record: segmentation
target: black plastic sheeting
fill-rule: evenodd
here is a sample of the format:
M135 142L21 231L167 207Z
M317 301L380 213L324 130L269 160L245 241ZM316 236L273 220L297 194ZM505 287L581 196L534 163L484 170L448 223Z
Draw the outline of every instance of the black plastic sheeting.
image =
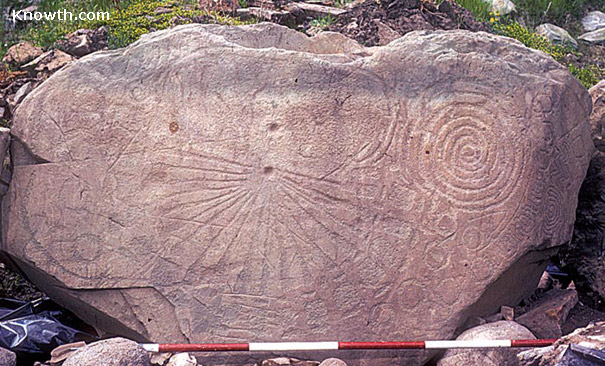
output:
M574 344L571 344L565 353L561 360L556 366L605 366L605 352L588 348Z
M90 341L96 339L91 335L65 325L62 321L69 317L49 299L45 298L29 302L0 298L0 346L19 354L49 354L55 348L64 344L80 341Z

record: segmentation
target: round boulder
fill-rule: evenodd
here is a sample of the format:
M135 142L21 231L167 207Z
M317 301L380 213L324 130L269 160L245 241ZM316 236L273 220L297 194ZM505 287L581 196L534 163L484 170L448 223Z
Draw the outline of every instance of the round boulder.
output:
M438 366L482 365L489 366L516 365L517 361L516 356L518 352L513 349L492 349L488 350L466 349L452 350L447 351L442 359L438 362ZM526 328L519 324L513 321L499 321L472 328L462 333L456 340L474 340L478 339L487 340L530 339L535 339L534 335Z
M109 366L150 366L150 361L147 352L136 342L123 338L112 338L90 344L80 349L67 359L63 366L96 366L100 365Z

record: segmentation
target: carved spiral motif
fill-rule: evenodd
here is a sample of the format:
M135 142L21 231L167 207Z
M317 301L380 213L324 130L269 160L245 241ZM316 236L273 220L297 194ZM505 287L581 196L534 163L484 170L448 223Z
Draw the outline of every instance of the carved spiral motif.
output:
M510 198L518 189L523 171L524 147L520 145L511 126L517 125L508 121L507 116L500 114L505 107L494 102L493 97L481 92L476 85L472 87L478 91L458 91L446 96L436 94L423 101L419 109L426 111L421 117L421 121L412 125L404 153L418 172L414 178L415 184L428 193L442 195L454 206L467 209L482 209L499 204Z
M566 201L565 197L562 191L556 187L552 186L547 189L543 210L545 214L544 213L543 226L543 233L548 235L553 234L560 230L564 225L566 218L561 208L566 206Z

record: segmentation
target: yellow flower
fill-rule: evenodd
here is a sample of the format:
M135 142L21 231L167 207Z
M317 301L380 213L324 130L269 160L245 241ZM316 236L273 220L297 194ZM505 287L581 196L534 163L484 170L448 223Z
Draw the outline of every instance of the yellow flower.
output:
M493 23L495 22L495 20L492 16L492 18L490 18L490 22Z

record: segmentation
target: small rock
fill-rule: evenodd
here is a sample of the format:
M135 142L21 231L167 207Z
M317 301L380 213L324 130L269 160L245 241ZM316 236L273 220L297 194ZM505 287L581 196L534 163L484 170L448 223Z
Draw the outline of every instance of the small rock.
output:
M172 356L172 353L155 353L155 352L150 354L150 361L152 365L157 366L164 366L167 362Z
M487 350L465 349L451 349L446 351L443 357L437 364L439 366L454 366L471 365L492 366L515 365L517 361L516 353L508 349L491 349ZM489 340L512 339L535 339L534 335L526 328L513 321L497 321L499 322L489 323L478 327L472 328L462 333L456 340L469 340L480 339Z
M113 338L92 343L78 350L65 361L63 366L97 366L101 365L106 366L150 366L150 361L146 351L136 342L122 338Z
M598 11L592 11L582 18L581 22L585 31L589 32L603 28L605 28L605 13Z
M537 287L539 289L547 290L552 288L553 286L553 280L549 273L545 270L541 277L539 283Z
M568 289L564 290L560 289L552 289L533 305L531 309L516 319L517 322L525 326L533 332L537 337L544 338L557 338L562 336L562 327L570 310L575 306L578 301L577 291Z
M298 22L295 16L290 11L276 10L265 9L254 7L250 7L242 9L237 9L236 13L240 18L244 19L248 19L252 17L259 19L264 20L283 25L288 26L295 26Z
M75 57L82 57L93 52L107 48L108 42L108 32L105 27L101 27L95 30L85 29L79 29L64 37L64 39L58 42L58 48Z
M37 57L41 55L43 52L41 48L35 46L28 42L22 42L9 48L5 56L2 61L14 67L18 67L33 60Z
M198 364L196 358L187 353L178 353L171 357L169 361L168 362L167 366L197 366Z
M34 89L34 85L32 82L28 82L19 88L13 99L15 105L17 105Z
M491 4L491 11L500 13L501 15L505 15L516 11L516 9L515 5L512 1L508 0L484 0L488 3Z
M514 319L514 313L515 315L514 308L507 306L501 306L500 314L502 314L504 320L511 321Z
M593 103L593 107L590 119L591 128L593 132L593 140L603 140L603 133L605 129L605 80L601 80L601 81L591 88L590 88L589 92L592 98ZM605 290L602 295L605 299Z
M86 342L80 341L82 342L78 342L66 344L57 347L51 351L51 358L49 363L54 364L60 363L64 361L68 358L79 349L86 346Z
M154 10L154 14L157 15L172 13L173 11L172 9L164 7L158 7Z
M318 366L320 363L316 361L312 361L306 360L306 361L291 359L291 365L294 366Z
M535 348L519 353L517 356L520 366L550 366L559 365L571 344L575 344L579 346L601 351L605 350L605 322L593 323L584 328L579 328L572 333L561 338L553 345L545 348Z
M3 167L3 163L9 146L10 140L10 129L5 127L0 127L0 169L4 168Z
M32 72L44 74L47 76L57 71L66 65L72 62L75 58L68 54L62 51L56 49L51 51L44 53L34 60L29 63L22 66L22 69Z
M402 35L397 32L392 28L386 24L379 20L378 19L375 23L378 29L378 45L382 46L386 45L396 39L400 38Z
M282 357L278 358L277 358L266 360L264 360L261 365L262 366L278 366L291 365L290 358Z
M572 37L569 34L566 30L550 23L542 24L536 28L536 32L541 35L548 39L551 43L563 45L570 45L577 49L577 41Z
M9 350L0 347L0 365L5 366L16 366L16 354L13 352Z
M581 40L588 43L595 44L605 44L605 28L603 28L587 33L583 34L578 38Z
M347 366L347 364L343 361L339 359L335 358L330 358L323 361L318 365L321 366Z
M294 3L288 4L288 10L299 9L303 11L308 16L313 18L324 17L329 16L336 17L347 12L347 10L339 8L332 7L313 4L302 2L298 2Z

